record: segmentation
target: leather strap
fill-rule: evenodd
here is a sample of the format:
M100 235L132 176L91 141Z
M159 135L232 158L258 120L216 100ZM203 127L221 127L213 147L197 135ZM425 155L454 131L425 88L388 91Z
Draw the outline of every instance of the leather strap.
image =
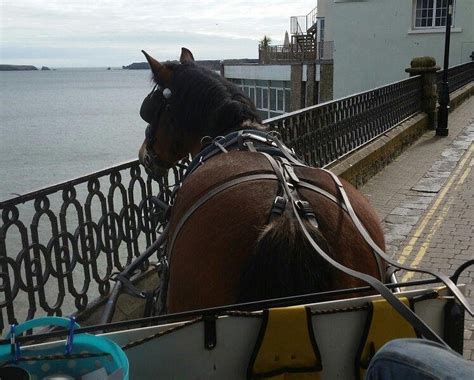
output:
M429 339L438 342L447 346L439 336L414 313L408 308L386 287L378 280L371 276L346 267L336 261L324 252L314 240L306 228L298 211L296 202L292 201L293 212L301 229L309 243L318 254L325 260L340 271L363 281L382 295L399 314L403 316L420 334ZM445 283L470 314L473 315L471 308L464 296L452 281L446 276L440 273L435 273L425 270L410 268L396 263L377 246L360 221L354 211L342 184L336 176L329 171L325 170L334 180L343 199L342 205L334 196L315 186L302 181L297 182L298 186L314 190L340 205L350 216L356 227L375 253L389 263L402 269L431 274ZM294 195L285 177L283 170L273 157L264 152L259 152L267 158L274 170L274 174L256 174L235 178L217 187L210 191L190 208L180 220L171 239L168 252L171 256L174 243L181 229L192 214L214 196L225 190L244 182L262 180L278 180L283 188L285 196L289 199L294 199ZM306 166L287 153L286 149L282 149L283 155L294 164L300 166ZM224 148L242 138L242 133L233 137L229 143L223 143ZM281 144L276 138L270 141L280 148ZM206 159L216 154L216 152L209 152ZM257 141L263 137L258 136Z
M381 282L372 276L365 274L344 266L328 255L317 243L313 238L307 229L297 209L295 202L290 202L293 208L293 211L298 223L308 242L317 253L322 258L337 269L348 275L359 279L371 286L375 290L403 317L422 335L426 338L444 345L450 350L449 346L427 325L412 311L405 305ZM280 171L277 175L279 179L284 177L280 170L274 159L265 153L262 153L270 162L273 168ZM282 184L287 197L291 199L292 193L286 181L283 181Z
M171 265L171 256L174 244L177 237L181 229L192 214L206 203L215 196L223 191L240 184L251 181L272 180L276 180L278 179L276 175L272 173L273 174L253 174L239 177L232 179L213 189L208 192L189 208L185 214L181 217L169 242L168 250L169 254L169 261Z
M307 166L300 161L299 161L291 150L280 142L277 138L273 137L269 132L257 130L241 130L232 132L223 137L218 138L218 142L220 146L227 150L234 146L235 146L240 150L248 149L252 152L254 147L256 151L268 153L272 155L285 157L294 166ZM185 177L187 177L203 163L209 159L222 152L222 150L212 141L196 156L192 160L188 167ZM252 142L251 146L243 143L245 142ZM258 143L258 147L254 145Z
M400 264L385 253L380 248L373 240L355 213L351 205L348 197L339 178L328 170L322 169L326 172L333 178L346 205L350 216L354 224L358 230L377 255L393 266L404 270L428 274L433 276L445 284L450 290L456 298L468 312L472 317L473 311L466 298L450 278L444 274L438 271L431 271L426 269L414 268Z

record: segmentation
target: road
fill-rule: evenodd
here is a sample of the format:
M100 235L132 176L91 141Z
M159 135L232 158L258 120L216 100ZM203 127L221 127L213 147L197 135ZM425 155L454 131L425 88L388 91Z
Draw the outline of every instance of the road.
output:
M449 137L436 137L434 131L426 132L421 138L381 172L368 181L361 189L376 209L383 223L387 242L387 251L401 263L440 270L450 276L460 264L474 257L474 97L471 97L449 115ZM464 341L464 357L474 361L474 319L466 314ZM466 296L474 306L474 266L470 266L459 281L466 284ZM422 278L412 272L402 272L398 279L403 281Z

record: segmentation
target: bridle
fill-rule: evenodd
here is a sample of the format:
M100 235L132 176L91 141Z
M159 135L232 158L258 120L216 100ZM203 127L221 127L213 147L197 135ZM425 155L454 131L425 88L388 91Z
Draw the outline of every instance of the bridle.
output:
M140 110L140 115L142 119L148 123L145 132L145 150L143 154L143 162L145 169L152 177L156 179L154 173L161 170L170 168L174 164L159 159L153 148L156 133L159 126L158 122L163 113L170 111L170 99L172 94L169 88L162 89L162 87L157 83L152 90L143 101Z

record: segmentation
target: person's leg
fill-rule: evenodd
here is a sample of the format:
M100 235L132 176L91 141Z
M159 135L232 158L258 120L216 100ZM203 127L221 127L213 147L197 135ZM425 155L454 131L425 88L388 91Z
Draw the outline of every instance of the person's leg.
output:
M461 379L474 380L474 362L466 360L456 353L447 349L443 346L434 342L422 339L398 339L387 343L376 353L369 366L365 379L368 380L379 380L412 379L417 380L450 379L463 380Z

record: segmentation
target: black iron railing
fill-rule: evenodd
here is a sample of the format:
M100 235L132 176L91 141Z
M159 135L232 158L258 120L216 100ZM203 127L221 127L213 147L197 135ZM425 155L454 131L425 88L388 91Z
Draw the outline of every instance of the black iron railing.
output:
M463 64L462 64L449 68L448 73L448 77L449 91L450 93L462 87L468 83L474 80L474 62L468 62ZM437 72L437 85L438 91L440 91L442 79L443 71L441 70Z
M163 220L160 216L154 195L159 194L166 203L170 200L170 189L182 176L185 166L175 167L169 177L158 183L143 175L143 169L136 160L20 196L0 203L2 223L0 229L0 330L4 329L6 323L33 318L37 314L60 315L85 310L91 300L109 294L113 272L120 271L156 239L162 228ZM146 271L148 263L141 270Z
M372 140L374 138L385 132L403 120L420 111L421 107L421 78L418 76L385 86L337 100L321 104L270 119L266 121L272 128L280 132L284 142L293 147L300 156L309 164L315 166L324 166Z
M120 270L155 240L162 229L163 220L157 210L154 195L158 194L167 203L170 199L170 188L181 180L187 161L171 170L169 177L158 183L148 178L136 160L1 202L0 201L1 222L0 231L0 330L4 330L7 324L32 318L39 315L65 315L86 309L92 300L107 295L110 289L113 273ZM323 166L357 148L391 128L399 122L420 110L421 84L420 77L414 77L390 85L267 120L265 123L281 133L283 140L292 147L311 165ZM465 83L473 78L459 74Z
M291 62L296 61L300 62L305 61L314 61L325 60L330 61L333 59L334 41L325 41L317 43L315 41L312 46L304 48L299 43L293 43L286 45L270 45L266 47L259 45L259 57L261 62L269 63L272 62Z

